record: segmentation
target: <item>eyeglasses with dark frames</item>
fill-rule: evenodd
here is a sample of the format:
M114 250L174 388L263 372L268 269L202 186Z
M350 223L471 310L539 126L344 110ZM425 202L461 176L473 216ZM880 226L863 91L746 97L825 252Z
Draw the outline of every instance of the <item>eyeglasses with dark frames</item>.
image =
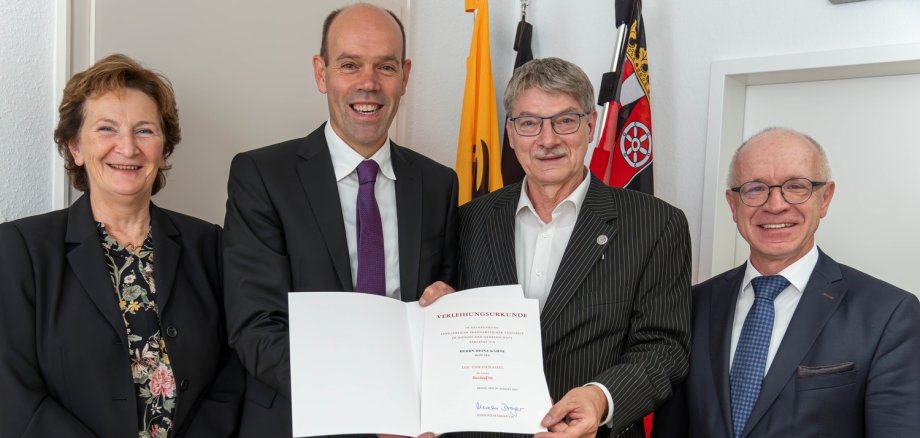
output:
M785 201L790 204L801 204L809 200L816 187L820 187L825 185L827 181L812 181L806 178L791 178L781 184L775 185L771 185L758 181L749 181L739 186L730 188L730 190L739 194L741 199L744 204L752 207L759 207L765 204L768 200L772 189L779 188L782 196Z
M548 116L524 115L508 118L518 135L523 136L530 137L539 135L542 131L543 125L543 120L549 119L553 130L556 134L565 135L576 132L580 127L581 119L589 113L577 112L565 112Z

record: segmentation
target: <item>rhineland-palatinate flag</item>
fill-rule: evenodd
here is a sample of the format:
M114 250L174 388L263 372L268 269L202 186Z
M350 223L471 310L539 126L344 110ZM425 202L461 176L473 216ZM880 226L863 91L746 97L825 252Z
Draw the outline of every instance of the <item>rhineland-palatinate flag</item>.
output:
M617 0L615 5L618 36L615 50L613 71L604 74L597 103L605 107L599 139L590 161L590 170L609 186L623 187L653 194L652 162L653 158L653 142L650 103L648 64L644 28L641 15L641 0Z
M514 66L515 70L527 62L533 59L533 55L531 42L532 40L533 26L526 21L524 14L522 10L522 17L518 24L513 48L517 53ZM501 158L501 170L503 181L506 185L523 180L524 172L513 150L510 146L507 130L503 133L503 142Z
M459 180L459 204L464 204L476 196L493 191L503 186L500 165L501 146L498 133L496 103L490 55L488 10L488 0L465 0L465 8L467 12L475 12L470 52L467 61L467 69L457 153L456 170Z

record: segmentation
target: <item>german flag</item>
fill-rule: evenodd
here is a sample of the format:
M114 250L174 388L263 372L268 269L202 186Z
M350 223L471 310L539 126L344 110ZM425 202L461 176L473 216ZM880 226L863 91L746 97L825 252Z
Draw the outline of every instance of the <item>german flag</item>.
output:
M488 8L488 0L465 0L465 11L474 13L474 23L471 46L467 62L467 70L457 153L456 170L459 180L459 204L463 204L475 197L498 189L503 186L501 172L501 144L499 140L495 93L490 54Z

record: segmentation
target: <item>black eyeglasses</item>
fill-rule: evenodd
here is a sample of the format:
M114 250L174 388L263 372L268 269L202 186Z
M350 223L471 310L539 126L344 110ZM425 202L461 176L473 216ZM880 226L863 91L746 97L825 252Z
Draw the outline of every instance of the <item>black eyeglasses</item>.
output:
M759 207L765 204L768 200L771 192L773 188L780 188L783 199L790 204L800 204L806 202L811 196L815 187L819 187L825 185L827 181L812 181L806 178L791 178L778 185L771 185L758 181L749 181L737 187L730 188L731 191L739 193L742 201L746 205L753 207Z
M554 115L548 116L525 115L509 118L509 119L518 135L531 137L539 135L542 131L543 124L543 120L549 119L553 130L556 134L563 135L574 133L580 128L581 118L587 115L587 113L573 112L565 112Z

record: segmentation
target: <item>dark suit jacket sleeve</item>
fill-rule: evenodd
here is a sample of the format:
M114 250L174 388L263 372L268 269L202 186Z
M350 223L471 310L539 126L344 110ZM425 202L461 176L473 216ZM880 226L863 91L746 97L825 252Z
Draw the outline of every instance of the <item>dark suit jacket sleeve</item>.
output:
M459 220L458 195L458 182L456 174L452 174L449 192L451 196L448 204L443 245L443 264L441 268L441 274L439 278L453 287L457 288L459 280L458 262ZM422 291L428 285L420 285Z
M897 437L916 436L920 427L920 360L920 303L914 295L905 295L888 320L872 361L867 378L865 401L866 437Z
M245 154L239 154L233 159L229 176L223 253L227 319L229 343L237 352L245 368L263 382L290 399L290 384L287 301L286 292L291 290L290 264L285 246L282 224L264 184L260 170L252 158Z
M184 435L190 437L228 437L235 436L238 432L238 427L245 387L245 371L236 354L229 348L223 348L221 356L219 360L222 365L211 384L202 397L193 417ZM220 227L215 225L217 239L216 252L211 255L216 261L218 281L223 284L221 232ZM226 340L226 327L224 321L220 321L222 338ZM220 294L218 302L224 302L224 296L222 288L218 288Z
M184 436L191 437L230 437L237 436L243 396L245 388L245 372L238 358L233 352L228 350L227 355L223 359L224 365L215 377L214 381L202 399L194 415Z
M674 385L672 397L654 412L653 423L651 434L651 438L683 438L688 436L688 423L686 399L684 391L683 384Z
M629 330L622 344L626 348L617 363L596 376L596 381L605 385L610 392L614 403L612 423L613 430L621 430L661 404L671 396L672 385L686 375L689 363L690 321L690 265L691 261L688 224L684 215L679 210L673 209L650 255L638 284L638 290L630 317Z
M39 275L35 271L35 265L20 232L11 224L0 224L0 345L2 349L0 358L0 431L5 436L42 437L52 436L65 437L90 437L94 435L56 400L46 386L41 376L36 351L36 299L34 276Z

